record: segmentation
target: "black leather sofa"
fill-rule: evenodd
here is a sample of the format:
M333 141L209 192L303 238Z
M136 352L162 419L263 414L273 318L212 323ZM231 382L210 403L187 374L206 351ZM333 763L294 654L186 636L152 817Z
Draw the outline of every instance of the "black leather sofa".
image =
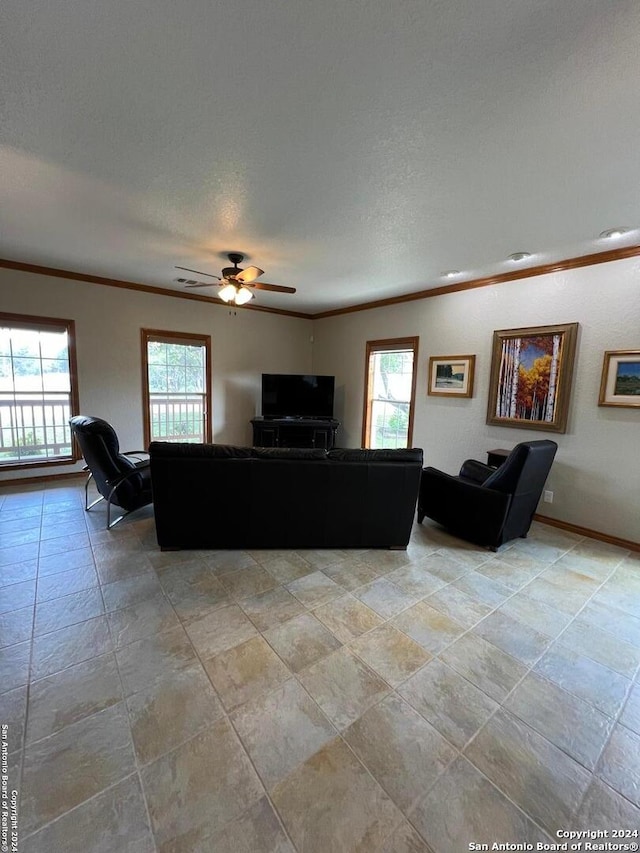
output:
M247 448L219 445L155 442L150 444L151 474L158 544L162 549L373 548L406 548L410 536L422 470L423 450L338 450L267 448Z

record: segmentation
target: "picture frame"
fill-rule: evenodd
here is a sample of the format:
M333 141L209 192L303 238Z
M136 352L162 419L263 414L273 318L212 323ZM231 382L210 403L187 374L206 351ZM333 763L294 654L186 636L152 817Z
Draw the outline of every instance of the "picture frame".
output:
M604 351L603 367L598 406L605 406L631 408L640 408L640 350L620 350L616 351Z
M433 356L429 358L428 385L428 395L472 398L476 355L455 355L453 356Z
M487 419L488 424L561 433L566 431L579 323L562 324L494 331Z

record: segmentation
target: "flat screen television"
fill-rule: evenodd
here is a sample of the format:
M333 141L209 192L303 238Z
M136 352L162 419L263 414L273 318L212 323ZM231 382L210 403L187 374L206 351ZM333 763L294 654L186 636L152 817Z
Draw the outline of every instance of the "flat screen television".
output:
M333 418L335 376L314 375L262 374L262 414L264 418Z

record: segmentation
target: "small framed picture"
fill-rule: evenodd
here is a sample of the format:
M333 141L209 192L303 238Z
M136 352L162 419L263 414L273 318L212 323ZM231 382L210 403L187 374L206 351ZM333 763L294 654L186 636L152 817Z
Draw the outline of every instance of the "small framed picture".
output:
M472 397L476 355L456 355L454 356L434 356L429 358L429 369L428 394L452 397Z
M631 407L629 408L640 407L640 350L625 350L621 351L605 351L600 391L599 406Z

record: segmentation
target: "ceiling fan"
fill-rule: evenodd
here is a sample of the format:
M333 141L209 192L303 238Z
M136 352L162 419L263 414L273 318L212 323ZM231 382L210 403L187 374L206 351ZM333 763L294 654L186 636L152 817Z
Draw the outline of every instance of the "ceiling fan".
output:
M187 268L176 266L176 269L182 270L218 279L221 284L217 295L225 302L241 305L250 301L255 296L251 289L257 289L285 293L296 293L296 288L283 286L256 281L265 271L255 266L251 266L246 269L240 269L239 264L243 262L244 255L240 253L230 253L226 256L234 266L223 268L220 276ZM175 279L179 282L186 284L187 288L213 287L215 283L208 283L187 279Z

